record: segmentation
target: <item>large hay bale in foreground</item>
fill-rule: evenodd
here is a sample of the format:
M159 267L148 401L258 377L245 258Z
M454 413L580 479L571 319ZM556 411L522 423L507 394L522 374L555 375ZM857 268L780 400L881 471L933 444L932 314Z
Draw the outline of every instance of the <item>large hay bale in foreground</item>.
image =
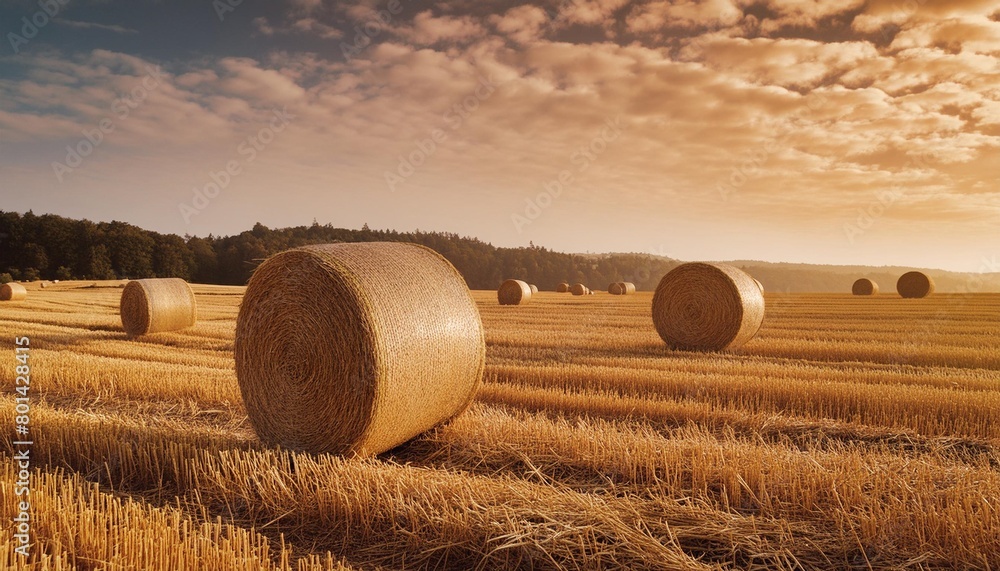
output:
M564 282L559 284L556 289L557 294L558 293L569 293L571 288L570 289L570 284Z
M724 264L688 263L676 267L661 279L653 298L652 313L654 324L662 339L673 349L715 351L740 347L754 337L761 327L765 311L763 294L753 278L738 268Z
M120 300L120 314L123 327L128 335L134 336L178 330L194 325L197 318L197 307L194 294L189 285L183 280L178 278L144 279L131 281L124 287Z
M919 271L912 271L904 274L897 280L897 292L904 298L923 298L934 293L935 289L935 285L931 277Z
M532 295L537 294L539 290L537 286L533 284L529 285Z
M521 280L509 279L502 283L497 292L498 301L500 305L522 305L528 303L532 295L532 290L530 285Z
M858 296L871 296L879 293L879 286L873 281L866 278L862 278L855 281L852 287L852 294Z
M762 283L758 280L756 278L752 278L755 283L762 294L764 291L764 287Z
M306 452L371 455L391 449L461 413L471 403L484 372L485 339L478 309L461 275L444 258L429 248L406 243L354 243L309 246L280 253L263 262L251 277L237 320L235 352L237 378L251 424L264 442Z
M11 282L0 285L0 301L24 301L27 297L27 291L22 284Z
M571 290L572 295L577 296L588 295L589 290L586 286L580 283L572 285Z

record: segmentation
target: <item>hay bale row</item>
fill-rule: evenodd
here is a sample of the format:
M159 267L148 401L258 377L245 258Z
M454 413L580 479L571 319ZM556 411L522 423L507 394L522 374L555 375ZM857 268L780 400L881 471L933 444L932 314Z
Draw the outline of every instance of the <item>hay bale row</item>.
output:
M237 319L235 347L236 373L250 422L263 442L313 453L372 455L391 449L459 414L471 403L483 375L485 360L485 338L478 310L463 278L447 260L429 248L407 243L352 243L308 246L280 253L261 263L250 280Z
M634 294L636 291L635 285L630 282L615 282L609 285L608 292L613 295L627 295Z
M572 286L570 290L572 295L576 296L591 295L592 291L588 287L581 283L577 283Z
M27 297L27 289L22 285L17 283L11 282L0 285L0 301L24 301Z
M935 285L933 280L930 276L918 271L912 271L904 274L897 280L897 291L901 297L913 299L926 297L934 293L935 289Z
M184 280L176 278L144 279L131 281L124 287L120 300L120 315L124 331L131 336L139 336L154 333L179 330L194 325L197 319L197 306L194 294L189 285Z
M502 283L497 292L498 301L500 305L523 305L529 302L533 293L530 285L523 281L512 279L508 279Z
M653 298L652 313L654 324L661 337L672 349L712 351L737 348L749 341L758 333L763 321L765 306L762 291L753 278L738 268L726 264L688 263L676 267L661 279Z
M569 293L571 289L571 288L570 284L564 282L557 285L556 292L559 293Z
M865 278L857 279L852 286L852 294L856 296L871 296L879 294L879 287L877 283L872 280Z

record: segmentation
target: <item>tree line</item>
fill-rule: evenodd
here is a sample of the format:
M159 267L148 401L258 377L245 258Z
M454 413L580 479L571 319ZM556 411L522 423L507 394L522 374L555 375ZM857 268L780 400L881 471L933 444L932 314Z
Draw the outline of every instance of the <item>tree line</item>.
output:
M310 244L385 241L417 243L433 249L450 261L463 276L471 289L496 289L505 278L524 279L544 290L553 290L559 282L582 283L594 289L605 289L612 281L633 281L639 289L654 289L660 278L678 263L662 257L638 254L587 255L559 253L541 247L501 248L474 238L436 232L400 232L389 230L349 229L317 224L289 228L271 229L259 223L238 235L198 237L156 233L124 222L96 222L72 219L49 214L41 215L0 211L0 281L137 279L156 277L176 277L197 283L244 285L260 261L278 252Z

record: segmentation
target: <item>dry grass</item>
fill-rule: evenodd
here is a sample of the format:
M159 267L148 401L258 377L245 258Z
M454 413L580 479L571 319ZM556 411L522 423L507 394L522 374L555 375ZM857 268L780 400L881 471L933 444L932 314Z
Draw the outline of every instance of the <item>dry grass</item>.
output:
M936 296L923 300L843 295L767 295L768 314L760 333L736 353L685 353L667 349L652 325L649 294L576 298L541 293L524 308L500 308L493 292L474 292L487 336L486 378L471 409L449 424L374 459L346 459L286 451L260 443L248 422L234 372L233 339L240 289L195 286L202 321L192 328L133 341L117 330L117 288L60 289L58 283L18 304L0 306L0 350L12 355L10 338L32 336L35 554L30 569L287 569L388 568L913 569L985 569L1000 566L1000 351L1000 295ZM0 518L14 514L9 439L0 444ZM1 540L0 568L18 568L8 533ZM15 407L9 398L0 405L0 424L11 426ZM3 389L13 386L13 366L0 367Z

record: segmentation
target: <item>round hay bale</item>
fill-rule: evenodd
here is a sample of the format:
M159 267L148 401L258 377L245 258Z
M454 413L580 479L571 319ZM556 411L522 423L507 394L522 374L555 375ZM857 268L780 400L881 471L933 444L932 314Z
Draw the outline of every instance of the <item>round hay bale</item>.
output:
M852 287L852 294L858 296L871 296L879 293L879 286L873 281L866 278L862 278L855 281Z
M533 284L529 285L531 292L532 295L537 294L539 290L537 286Z
M735 267L723 264L687 263L674 268L662 278L655 292L652 305L653 320L660 337L673 349L715 351L740 347L756 335L763 321L765 305L762 293L752 277Z
M580 283L576 283L571 287L571 291L572 295L577 296L587 295L587 293L589 290L586 286Z
M24 301L27 297L27 289L22 285L17 283L11 282L10 283L6 283L0 286L0 301Z
M935 285L930 276L918 271L912 271L904 274L897 280L897 292L904 298L921 298L926 297L934 293Z
M236 373L249 418L258 436L266 443L314 453L374 455L401 444L461 413L472 401L483 374L485 361L485 338L479 312L463 278L448 261L433 250L413 244L376 242L308 246L276 254L261 264L250 279L237 319L235 350Z
M530 285L521 280L509 279L502 283L497 292L498 301L500 305L522 305L528 303L532 295L532 290Z
M614 282L609 285L608 289L608 293L612 295L625 295L626 291L623 282Z
M569 293L570 291L570 285L567 283L561 283L557 286L556 291L558 293Z
M624 289L624 295L630 295L636 293L636 288L634 284L630 282L621 282L621 284Z
M49 285L45 282L43 282L40 284L40 288L43 289L47 288L48 286Z
M189 285L184 280L176 278L144 279L130 281L123 289L120 300L120 315L124 330L130 336L139 336L147 334L179 330L194 325L197 319L197 306L194 294Z

